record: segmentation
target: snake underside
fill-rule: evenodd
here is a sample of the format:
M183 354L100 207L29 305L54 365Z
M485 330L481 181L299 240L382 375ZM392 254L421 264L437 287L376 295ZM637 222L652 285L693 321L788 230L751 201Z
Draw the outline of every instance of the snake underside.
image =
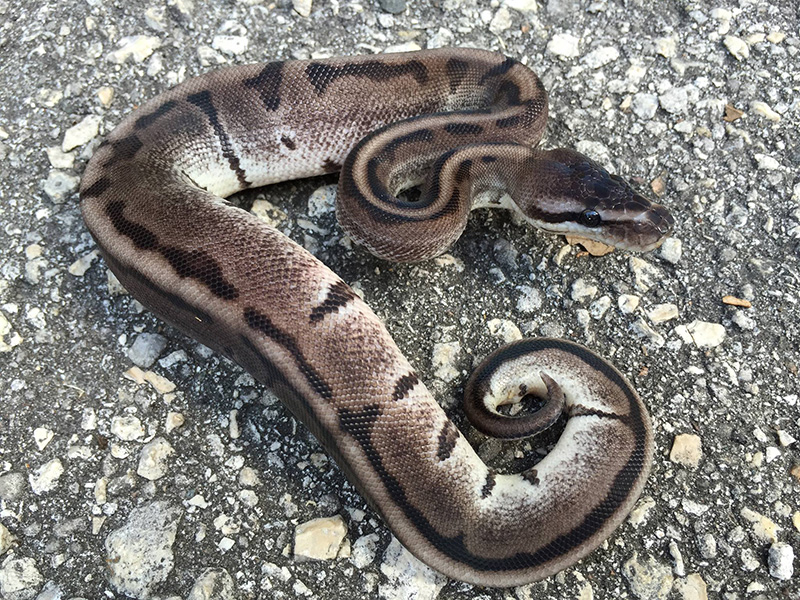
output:
M570 417L557 446L534 468L520 474L500 474L487 467L433 398L373 312L338 276L289 238L221 198L243 189L342 169L337 216L352 237L377 254L394 260L420 260L441 253L464 229L472 198L482 192L508 193L525 219L549 231L574 231L638 250L656 246L673 225L669 214L584 157L568 150L536 151L546 121L547 97L537 77L520 63L489 51L445 49L408 54L282 62L227 68L192 79L158 96L128 116L96 151L85 172L81 190L83 216L109 267L136 299L168 322L239 363L259 381L271 387L319 440L403 544L420 559L449 576L481 585L508 586L538 580L571 565L600 544L624 519L644 486L653 452L649 415L634 391L617 370L581 346L558 340L532 340L502 350L480 368L468 386L492 398L470 411L496 418L496 406L508 401L507 386L560 401L552 412ZM423 183L419 201L399 200L400 190ZM526 384L507 383L520 369L527 373Z

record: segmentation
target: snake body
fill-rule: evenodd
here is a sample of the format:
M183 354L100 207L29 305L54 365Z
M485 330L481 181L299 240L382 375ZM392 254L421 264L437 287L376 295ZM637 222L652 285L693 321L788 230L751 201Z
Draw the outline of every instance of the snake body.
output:
M474 196L509 197L525 219L544 230L573 233L640 251L657 246L670 231L673 219L665 209L642 198L624 182L573 150L534 150L545 127L548 98L538 78L523 64L490 51L446 49L407 54L283 62L225 68L187 81L149 101L128 116L97 149L83 176L81 191L83 217L109 267L133 296L163 319L240 364L259 381L271 387L323 445L397 537L417 557L450 577L486 586L513 586L549 576L587 555L622 522L640 493L648 474L653 445L649 415L635 392L616 369L581 346L559 340L528 340L501 350L476 371L467 390L483 396L467 401L480 429L517 438L543 426L500 417L496 407L531 392L548 398L550 422L563 411L570 417L558 444L536 467L519 474L500 474L487 467L425 387L373 312L343 281L308 252L249 213L222 199L245 188L342 169L336 215L352 238L390 260L421 260L441 253L462 233ZM422 183L424 189L416 202L396 197L406 187Z

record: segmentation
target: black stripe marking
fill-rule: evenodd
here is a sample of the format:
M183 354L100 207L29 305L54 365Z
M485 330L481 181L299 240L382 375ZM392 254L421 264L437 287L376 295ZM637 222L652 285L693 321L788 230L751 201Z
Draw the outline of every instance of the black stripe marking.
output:
M412 372L400 377L396 383L392 395L392 401L398 401L404 399L407 395L420 381L416 373Z
M476 135L480 134L484 131L483 127L477 124L458 122L446 124L444 128L447 133L458 136L465 135Z
M171 100L164 103L151 113L139 117L134 123L134 129L139 130L147 128L156 122L161 117L168 113L177 106L177 100Z
M411 60L405 63L395 64L389 64L379 61L370 61L346 64L341 66L312 62L306 68L306 74L309 80L319 95L324 95L329 85L337 79L347 77L362 77L378 82L385 82L411 74L420 86L428 81L428 70L422 62L417 60Z
M81 198L91 198L98 197L111 187L111 182L107 177L102 177L81 192Z
M451 421L447 420L444 425L438 436L438 444L437 457L439 461L443 461L450 457L451 454L456 445L459 435L459 431Z
M349 410L345 408L341 409L339 417L340 428L357 440L358 443L364 448L371 448L371 434L377 420L381 414L380 407L376 404L372 404L358 410Z
M574 404L569 407L568 412L569 417L592 416L602 418L615 419L619 420L623 418L621 415L587 407L579 404Z
M257 91L266 108L271 111L277 110L281 101L280 92L282 81L282 71L284 62L271 62L266 64L259 74L252 78L244 80L244 85L249 88Z
M519 86L510 80L506 80L498 87L495 103L501 97L505 95L505 103L509 106L519 106L521 103Z
M507 56L504 62L489 69L482 77L479 82L482 86L489 79L502 75L508 72L518 61Z
M281 142L290 150L295 150L296 148L296 143L290 138L286 136L281 136Z
M97 242L104 259L112 271L127 288L129 283L146 289L148 293L161 299L161 306L175 306L183 313L191 314L198 322L207 326L215 324L214 318L207 312L186 301L180 296L166 291L161 287L135 268L127 268L115 259L112 254L106 251L102 245ZM165 321L173 322L172 319L162 316Z
M491 155L483 155L480 160L484 163L492 163L497 161L499 159L495 156Z
M419 142L431 142L434 138L434 134L432 130L425 128L414 131L408 134L394 138L388 143L386 145L379 154L384 154L392 156L399 147L403 145Z
M137 248L148 250L154 250L158 248L158 239L156 235L144 226L129 220L123 215L125 205L125 201L116 201L108 204L106 208L106 213L115 229L121 234L129 238Z
M111 142L112 151L112 155L103 163L103 167L108 167L119 161L132 159L143 146L142 142L136 134L132 134L123 138Z
M332 390L320 375L306 360L293 337L276 327L267 316L259 312L254 308L248 307L244 309L243 317L250 328L259 331L284 348L293 358L299 369L306 379L310 387L321 397L327 400L332 399L333 395Z
M227 160L231 169L235 174L241 186L244 188L250 187L251 183L246 179L246 175L234 150L229 137L225 129L219 119L217 111L212 102L211 93L207 90L188 96L187 100L199 108L208 118L220 143L223 155Z
M447 61L446 67L446 71L449 82L451 94L455 94L467 75L469 70L469 63L455 58L452 58Z
M481 491L481 497L485 499L489 497L492 491L496 484L496 474L492 471L488 471L485 483Z
M457 170L455 174L455 182L459 185L469 178L471 174L471 169L473 162L471 159L466 159L460 163Z
M518 114L497 120L495 123L497 127L501 129L508 128L516 127L522 122L523 116Z
M227 281L218 262L203 250L185 250L175 247L168 246L158 249L180 277L194 279L205 285L212 294L224 300L234 300L240 296L236 287Z
M341 308L345 306L355 298L354 292L342 281L338 281L329 288L325 300L319 305L314 307L311 312L310 319L311 323L317 323L323 320L326 315L336 312Z

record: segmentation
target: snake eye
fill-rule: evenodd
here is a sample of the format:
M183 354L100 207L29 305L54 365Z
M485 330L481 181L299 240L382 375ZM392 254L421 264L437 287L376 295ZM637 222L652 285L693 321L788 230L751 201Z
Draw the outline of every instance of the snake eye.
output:
M601 216L596 210L592 209L586 209L579 215L579 223L586 227L591 228L597 227L601 221Z

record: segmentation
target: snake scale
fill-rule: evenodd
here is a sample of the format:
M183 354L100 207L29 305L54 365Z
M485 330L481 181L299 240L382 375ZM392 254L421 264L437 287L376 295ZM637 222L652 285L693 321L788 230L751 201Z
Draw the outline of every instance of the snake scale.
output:
M491 355L468 382L465 409L480 430L509 438L520 438L549 424L564 411L569 418L556 447L535 467L518 474L501 474L487 467L426 388L374 313L341 279L298 244L223 198L245 188L341 170L336 215L349 236L383 258L404 261L422 260L442 253L463 232L474 197L489 197L545 231L571 233L632 250L654 249L669 233L674 222L666 209L643 198L622 180L573 150L535 150L546 126L547 95L537 75L517 61L492 52L469 49L442 49L412 53L281 62L225 68L191 79L149 101L125 118L96 150L85 171L80 191L83 216L108 266L136 299L169 323L240 364L259 381L271 387L323 445L400 541L419 559L452 578L487 586L512 586L544 578L576 562L600 544L622 522L640 494L648 474L653 448L650 418L635 391L616 369L583 347L559 339L521 340ZM524 418L503 417L497 408L528 394L545 397L545 409ZM403 189L422 184L417 201L397 196Z

